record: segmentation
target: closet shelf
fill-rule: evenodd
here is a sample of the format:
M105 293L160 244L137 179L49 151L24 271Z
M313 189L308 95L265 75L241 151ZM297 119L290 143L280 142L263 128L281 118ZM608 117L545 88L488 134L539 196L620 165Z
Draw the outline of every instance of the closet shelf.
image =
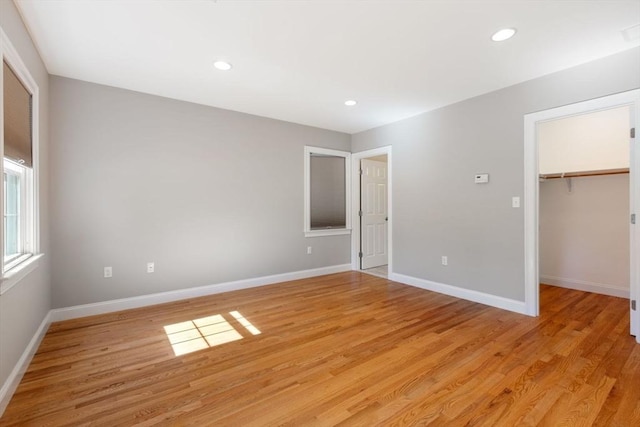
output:
M541 173L539 177L542 179L549 179L568 178L583 177L605 175L629 174L629 168L621 168L619 169L614 169L602 170L590 171L570 172L564 173L542 174Z

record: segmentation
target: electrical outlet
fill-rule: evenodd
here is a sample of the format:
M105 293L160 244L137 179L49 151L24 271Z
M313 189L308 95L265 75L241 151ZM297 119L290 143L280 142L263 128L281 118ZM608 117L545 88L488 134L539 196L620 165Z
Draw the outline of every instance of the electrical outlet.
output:
M441 261L443 266L447 266L448 264L448 257L446 256L442 256Z
M155 266L154 262L148 262L147 265L147 273L153 273L155 270Z
M112 267L110 266L106 267L104 267L104 278L111 278L112 276Z
M307 248L307 254L312 254L312 248L313 247L309 246Z

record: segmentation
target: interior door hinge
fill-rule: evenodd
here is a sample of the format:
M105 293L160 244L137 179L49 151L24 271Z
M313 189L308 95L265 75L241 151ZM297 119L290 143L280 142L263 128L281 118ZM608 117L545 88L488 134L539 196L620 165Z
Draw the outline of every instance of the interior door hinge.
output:
M631 224L634 224L635 226L636 222L636 214L634 213L635 214L631 214Z
M636 309L636 300L632 300L631 303L631 308L634 312Z
M361 209L358 214L361 218L363 216L363 212Z
M630 136L631 138L635 138L635 128L631 128L630 131Z
M360 169L359 172L360 175L363 175L363 169Z
M362 258L363 256L363 252L359 252L358 256L359 254L359 258Z

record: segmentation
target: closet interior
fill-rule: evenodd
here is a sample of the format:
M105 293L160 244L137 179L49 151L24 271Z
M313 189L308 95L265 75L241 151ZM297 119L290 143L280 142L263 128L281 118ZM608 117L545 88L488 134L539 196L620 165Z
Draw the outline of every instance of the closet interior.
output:
M539 174L539 250L540 282L546 284L628 298L630 281L629 176L630 158L629 135L630 107L621 107L544 122L538 125Z

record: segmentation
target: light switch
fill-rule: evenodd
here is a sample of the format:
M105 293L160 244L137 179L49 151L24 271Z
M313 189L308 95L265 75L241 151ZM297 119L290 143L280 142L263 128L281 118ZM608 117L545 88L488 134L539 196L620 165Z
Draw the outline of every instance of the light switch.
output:
M512 197L512 207L515 208L520 208L520 197L515 196L517 197Z

